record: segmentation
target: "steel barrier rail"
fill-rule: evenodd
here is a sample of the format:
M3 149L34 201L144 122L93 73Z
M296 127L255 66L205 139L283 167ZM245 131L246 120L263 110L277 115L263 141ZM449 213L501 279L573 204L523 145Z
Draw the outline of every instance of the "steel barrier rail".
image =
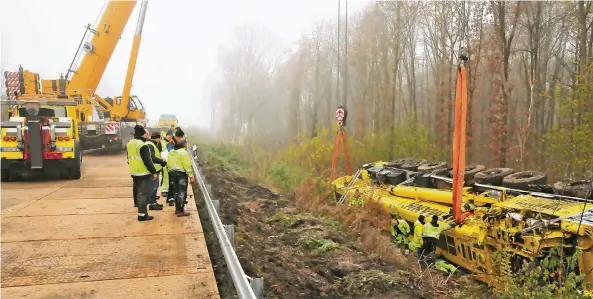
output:
M215 208L202 176L195 160L196 149L194 144L193 153L192 166L196 177L196 181L203 195L204 201L216 235L224 256L231 277L239 298L244 299L257 299L251 287L247 277L242 268L240 262L226 233L223 225Z

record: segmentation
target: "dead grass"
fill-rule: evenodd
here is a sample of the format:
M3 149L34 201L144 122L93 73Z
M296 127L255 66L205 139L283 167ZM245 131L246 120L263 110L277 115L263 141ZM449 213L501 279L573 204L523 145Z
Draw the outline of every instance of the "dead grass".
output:
M304 179L296 190L294 196L294 200L297 207L310 212L317 213L330 217L342 223L345 227L348 233L359 239L366 254L370 257L374 257L380 260L391 263L403 268L408 266L406 257L396 250L389 235L383 233L384 230L388 230L390 223L391 216L383 208L380 204L373 202L366 203L364 208L351 209L346 205L337 205L333 199L333 191L325 186L325 188L320 188L321 183L317 180L309 177Z

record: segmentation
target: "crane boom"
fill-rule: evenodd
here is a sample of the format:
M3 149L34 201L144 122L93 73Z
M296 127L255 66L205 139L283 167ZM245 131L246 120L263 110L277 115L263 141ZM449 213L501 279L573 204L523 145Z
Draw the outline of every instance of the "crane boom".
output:
M120 109L115 109L118 111L126 111L126 114L130 113L128 108L130 97L130 93L136 65L141 39L142 31L145 18L147 6L147 1L143 0L141 4L140 12L132 47L126 77L122 94L122 98L121 102L115 104L121 107ZM128 115L119 115L120 117L124 118Z
M94 30L89 28L93 35L90 43L85 44L84 48L86 52L79 66L72 77L67 89L67 93L72 94L84 94L88 96L94 93L103 75L109 61L135 6L136 0L130 1L109 1L99 22Z

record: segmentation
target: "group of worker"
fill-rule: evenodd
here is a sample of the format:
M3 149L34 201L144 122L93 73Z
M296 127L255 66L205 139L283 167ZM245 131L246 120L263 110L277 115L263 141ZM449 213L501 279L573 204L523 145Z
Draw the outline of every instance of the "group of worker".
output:
M169 206L175 206L175 214L179 217L191 215L184 208L186 203L188 183L194 183L195 179L192 166L191 156L187 150L187 143L185 139L185 133L178 127L173 127L167 131L151 133L141 125L135 125L134 130L134 138L130 140L126 146L128 167L133 181L133 189L134 205L138 210L138 221L148 221L155 218L148 214L148 210L163 210L163 206L156 201L160 198L157 193L160 185L161 191L161 196L165 197Z
M411 240L408 238L411 228L407 221L403 219L393 218L391 228L391 233L394 238L394 242L403 247L410 250L415 250L420 259L425 256L429 256L435 254L436 249L441 233L455 226L455 222L445 223L439 223L439 216L433 215L429 222L424 215L420 215L414 224L413 231L413 236Z
M424 215L420 215L414 224L412 229L406 220L394 217L391 223L391 232L394 242L405 249L407 253L408 250L416 251L417 256L421 259L426 256L434 256L441 233L455 226L455 222L445 223L439 223L439 217L434 215L428 220ZM349 197L348 203L350 208L364 208L364 200L362 194L356 188L354 194ZM471 210L470 206L466 204L465 207L466 210ZM413 231L413 235L411 241L409 235Z

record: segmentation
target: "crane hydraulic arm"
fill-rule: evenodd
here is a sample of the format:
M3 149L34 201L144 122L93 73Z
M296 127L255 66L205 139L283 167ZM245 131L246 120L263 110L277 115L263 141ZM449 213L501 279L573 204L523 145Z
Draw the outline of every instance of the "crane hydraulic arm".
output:
M130 99L130 93L137 60L141 38L147 7L147 1L143 1L141 4L140 13L134 38L127 71L124 87L120 101L115 101L112 111L112 116L118 119L125 119L129 117L131 118L144 117L144 113L142 111L141 115L130 115L132 111L131 111L129 103ZM134 107L136 111L139 110L139 107ZM138 114L137 112L132 114Z
M75 70L70 69L66 77L66 81L71 72L73 74L67 88L67 93L71 95L75 94L82 95L84 99L94 93L103 75L109 61L135 6L136 1L131 1L109 1L99 22L94 30L87 26L87 32L90 31L93 36L90 42L84 45L85 54L78 68ZM79 54L77 50L73 63L73 65Z

